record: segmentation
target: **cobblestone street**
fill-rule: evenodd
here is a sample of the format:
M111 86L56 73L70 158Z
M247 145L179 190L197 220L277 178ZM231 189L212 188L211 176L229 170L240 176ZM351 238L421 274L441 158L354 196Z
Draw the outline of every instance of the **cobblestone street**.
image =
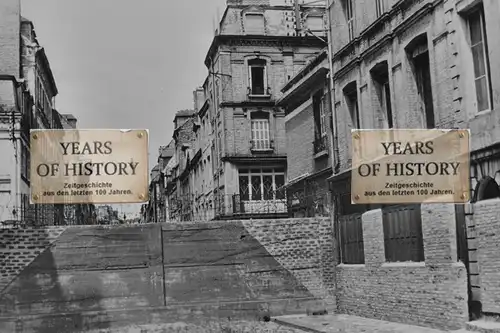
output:
M143 325L133 326L126 328L85 331L80 333L174 333L178 332L201 333L291 333L314 332L337 333L406 333L449 333L475 332L465 330L449 331L440 330L429 328L364 318L346 315L327 315L325 316L310 317L304 316L285 316L278 318L278 321L285 321L290 324L299 326L304 328L296 328L276 322L232 322L208 323L202 327L179 322L174 324L154 325Z
M214 323L205 325L202 327L184 323L180 323L159 325L144 325L132 326L127 328L107 329L101 330L83 331L80 333L175 333L179 332L200 333L300 333L305 331L270 322L265 323L261 322L234 322L229 325L223 322L221 323Z
M371 319L347 315L343 315L307 316L295 316L284 316L276 318L277 323L287 323L294 326L306 328L308 332L340 333L358 333L365 332L388 333L436 333L453 332L458 333L463 331L446 331L423 327L385 321Z

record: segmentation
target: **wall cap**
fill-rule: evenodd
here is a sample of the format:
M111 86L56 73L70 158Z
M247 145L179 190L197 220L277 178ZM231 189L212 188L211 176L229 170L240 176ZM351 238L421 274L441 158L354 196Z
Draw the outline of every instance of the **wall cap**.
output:
M409 261L405 262L386 262L381 265L381 267L426 267L426 263L424 262L412 262Z

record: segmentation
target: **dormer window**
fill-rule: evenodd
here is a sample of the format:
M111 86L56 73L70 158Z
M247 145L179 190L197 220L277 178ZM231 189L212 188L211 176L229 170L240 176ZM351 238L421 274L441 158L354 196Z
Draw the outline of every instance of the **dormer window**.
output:
M264 15L260 13L246 13L245 16L245 30L246 34L255 35L265 35L265 26Z

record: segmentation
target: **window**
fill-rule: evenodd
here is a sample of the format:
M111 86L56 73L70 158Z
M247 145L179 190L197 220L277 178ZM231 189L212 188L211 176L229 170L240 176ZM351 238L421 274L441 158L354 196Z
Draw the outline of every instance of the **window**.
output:
M384 1L386 0L375 0L376 8L376 13L377 17L379 17L385 12Z
M409 49L419 97L424 111L425 124L427 128L435 128L435 121L433 105L432 82L431 83L430 63L426 34L416 37L412 45Z
M420 205L398 205L383 208L383 226L385 254L387 262L402 262L406 261L421 262L425 260L424 255L424 251L422 231L421 212Z
M265 33L265 26L264 17L262 14L258 13L249 13L245 15L245 31L247 34L258 35L264 35Z
M321 137L326 136L327 132L326 130L327 124L326 115L327 117L326 111L324 105L324 96L322 91L318 91L313 97L313 110L315 125L315 131L316 137Z
M324 24L323 17L321 16L307 16L306 21L306 27L313 32L320 32L324 30Z
M249 68L249 95L266 95L267 91L267 84L266 65L266 61L261 59L253 59L248 62Z
M221 161L222 155L222 133L220 132L218 132L217 144L217 148L218 152L219 162Z
M386 124L387 128L393 128L393 119L391 101L391 97L389 81L389 74L388 65L386 61L384 61L374 66L374 67L371 71L371 75L374 83L376 96L379 103L380 108L384 114L383 115L386 120Z
M252 150L266 150L271 149L270 138L269 114L265 112L257 111L251 113L251 126L252 146Z
M344 3L344 12L348 29L349 38L349 42L350 41L354 39L354 18L353 5L352 0L344 0L343 5Z
M29 181L30 177L30 155L29 150L25 144L21 143L21 170L21 174L22 178L28 181Z
M357 93L357 87L356 82L352 82L346 86L343 91L345 96L347 107L349 111L352 123L353 128L356 129L360 128L361 124L360 123L360 119L358 102Z
M284 169L276 168L270 168L268 169L243 169L239 170L239 181L240 199L243 201L252 201L273 200L284 199L285 197L283 191L276 191L284 185L285 178L284 177Z
M322 151L326 150L327 137L326 139L327 131L327 114L325 109L324 100L324 95L322 91L318 91L313 97L313 111L315 128L314 154L316 154Z
M483 8L479 7L468 16L468 22L470 38L470 45L472 53L475 86L477 102L477 110L479 112L491 109L490 85L489 70L489 64L485 26Z

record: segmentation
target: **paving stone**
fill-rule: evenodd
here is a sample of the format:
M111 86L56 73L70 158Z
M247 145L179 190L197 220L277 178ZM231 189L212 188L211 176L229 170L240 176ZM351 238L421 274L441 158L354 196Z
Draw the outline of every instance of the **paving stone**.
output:
M277 323L310 332L329 333L359 333L363 332L384 333L438 333L451 332L458 333L461 331L446 331L424 327L409 325L404 324L365 318L347 315L326 315L320 316L292 315L290 316L281 316L272 319Z
M303 333L303 330L296 329L270 322L265 323L261 322L237 322L230 325L219 323L208 323L202 327L181 322L172 324L154 325L141 325L117 328L115 329L106 329L87 331L83 331L80 333L175 333L179 332L200 333Z

